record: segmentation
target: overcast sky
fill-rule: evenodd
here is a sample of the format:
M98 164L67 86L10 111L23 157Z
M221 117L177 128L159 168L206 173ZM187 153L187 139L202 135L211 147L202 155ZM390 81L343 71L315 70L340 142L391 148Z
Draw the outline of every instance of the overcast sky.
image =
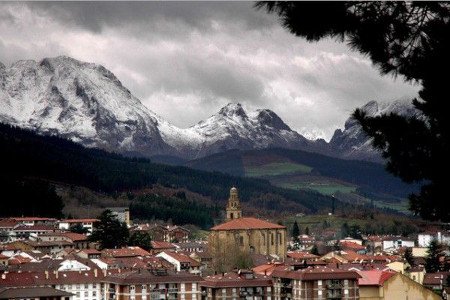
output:
M34 3L0 3L0 61L7 65L22 59L40 60L45 57L67 55L83 61L99 63L112 71L132 93L136 96L151 110L180 127L188 127L215 113L224 105L230 102L241 102L246 109L271 108L292 128L300 133L317 135L329 139L336 128L342 128L345 121L354 108L373 100L388 102L400 98L415 97L418 87L403 82L402 78L382 77L366 58L355 52L350 51L346 45L329 40L313 43L309 43L289 33L278 24L276 17L254 9L252 2L137 2L133 3L115 2L70 2Z

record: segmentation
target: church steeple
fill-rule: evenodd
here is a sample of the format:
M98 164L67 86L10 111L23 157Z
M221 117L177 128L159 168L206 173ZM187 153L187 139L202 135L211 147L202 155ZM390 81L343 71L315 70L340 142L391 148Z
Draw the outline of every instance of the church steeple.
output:
M230 190L230 195L226 208L226 212L227 220L237 219L242 217L242 212L240 202L238 195L238 191L237 188L233 187Z

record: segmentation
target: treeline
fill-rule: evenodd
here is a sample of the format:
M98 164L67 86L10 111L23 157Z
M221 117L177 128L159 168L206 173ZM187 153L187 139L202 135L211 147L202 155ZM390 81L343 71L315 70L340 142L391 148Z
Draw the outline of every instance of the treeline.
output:
M89 149L70 141L58 137L38 135L32 131L16 128L8 125L0 124L0 154L1 174L20 179L29 178L37 178L55 181L87 187L95 191L106 193L112 195L158 184L168 187L183 188L209 197L222 203L228 198L229 188L236 185L240 191L241 198L244 202L252 198L252 203L258 203L257 199L265 195L276 195L287 202L296 204L308 212L313 212L330 208L332 202L331 198L311 191L297 191L284 189L273 186L266 180L244 178L227 175L217 172L208 172L196 170L185 167L176 167L151 163L149 159L124 157L120 155L96 149ZM280 212L284 207L263 207ZM346 206L338 202L337 206Z
M149 220L149 217L158 220L168 221L170 220L175 224L191 224L196 225L204 229L210 228L214 223L213 219L219 217L220 212L223 208L216 205L212 206L201 205L184 197L167 197L153 194L136 197L130 206L130 213L134 219L145 220Z

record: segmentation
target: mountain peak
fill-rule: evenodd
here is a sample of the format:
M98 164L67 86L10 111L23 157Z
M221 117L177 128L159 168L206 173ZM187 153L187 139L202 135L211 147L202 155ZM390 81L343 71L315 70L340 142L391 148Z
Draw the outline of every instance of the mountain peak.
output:
M248 116L247 115L244 109L240 103L228 103L228 104L220 109L219 114L225 116L230 117L235 116L239 116L243 118Z
M284 122L276 113L269 109L260 109L255 112L257 113L256 118L261 124L280 130L286 130L290 131L291 130L289 126L284 123Z

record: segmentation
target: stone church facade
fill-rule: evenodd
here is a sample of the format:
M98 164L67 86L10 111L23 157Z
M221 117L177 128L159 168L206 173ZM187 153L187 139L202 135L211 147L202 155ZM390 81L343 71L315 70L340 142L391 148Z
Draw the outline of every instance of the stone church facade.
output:
M286 235L287 231L285 226L259 219L250 217L242 217L242 211L237 189L233 187L230 191L230 196L226 208L226 214L227 220L223 223L211 228L209 239L209 244L213 255L226 256L227 253L234 252L236 256L240 253L249 254L253 254L273 255L283 259L286 255L287 246L286 243Z

